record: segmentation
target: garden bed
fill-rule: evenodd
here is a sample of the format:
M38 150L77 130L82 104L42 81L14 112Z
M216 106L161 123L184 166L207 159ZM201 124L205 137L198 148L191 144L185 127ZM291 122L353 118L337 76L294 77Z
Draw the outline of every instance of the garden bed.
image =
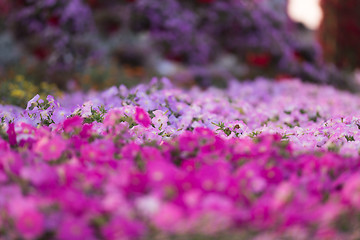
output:
M225 90L214 88L203 90L196 87L186 90L172 86L167 79L155 80L128 90L125 86L111 88L104 92L78 93L67 94L57 100L50 96L45 99L35 96L24 109L12 106L0 106L1 127L0 155L0 235L7 239L237 239L355 239L359 237L359 156L359 97L330 87L305 84L293 79L276 83L260 79L253 82L234 82Z

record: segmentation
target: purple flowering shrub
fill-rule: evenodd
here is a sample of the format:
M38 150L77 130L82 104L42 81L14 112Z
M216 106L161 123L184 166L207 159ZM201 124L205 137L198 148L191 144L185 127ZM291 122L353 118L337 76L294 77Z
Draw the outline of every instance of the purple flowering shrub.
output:
M63 1L43 0L38 1L26 0L20 0L18 1L8 1L10 8L7 21L12 30L14 37L23 44L24 47L33 55L40 60L47 60L50 65L63 68L72 65L76 65L83 58L87 58L90 54L91 42L85 37L93 28L93 22L90 8L80 0L67 0Z
M99 34L107 37L115 32L120 32L125 29L135 33L148 32L159 50L168 57L197 65L206 64L222 51L229 51L236 54L243 54L249 51L258 51L279 55L292 44L287 25L289 21L286 17L285 12L279 12L264 2L242 1L179 1L175 0L155 1L144 0L128 1L79 1L41 0L39 1L26 0L22 1L7 2L11 9L9 15L13 30L17 39L30 47L35 55L41 59L48 59L53 62L62 61L68 61L72 63L77 57L86 58L86 55L79 55L82 49L91 47L91 44L84 45L80 37L85 34ZM281 10L285 10L286 1L282 1Z
M10 106L0 106L0 235L2 239L232 239L357 239L360 209L359 200L359 146L358 97L329 87L319 87L294 80L276 84L260 80L250 83L235 83L227 90L212 88L205 91L198 88L183 90L174 87L164 79L130 89L113 87L104 92L84 94L78 93L69 94L58 100L50 96L43 100L38 95L28 102L26 109Z
M340 86L344 85L344 78L351 78L331 66L324 66L315 43L303 53L303 44L294 38L294 25L286 15L286 0L274 1L256 1L252 0L234 1L215 1L201 0L191 1L165 0L161 1L143 0L104 1L94 0L81 1L57 0L21 0L15 1L3 0L9 9L6 16L8 29L12 32L18 42L34 56L47 66L46 71L82 71L95 62L99 64L110 61L114 57L123 65L139 64L143 67L154 70L162 67L151 65L160 54L162 60L166 59L175 64L185 65L195 78L205 81L209 78L213 80L220 75L223 81L231 75L251 78L260 74L273 77L298 76L305 81L334 84ZM222 65L227 58L235 59L235 63ZM64 76L62 81L67 81L70 76ZM213 73L207 69L213 69Z

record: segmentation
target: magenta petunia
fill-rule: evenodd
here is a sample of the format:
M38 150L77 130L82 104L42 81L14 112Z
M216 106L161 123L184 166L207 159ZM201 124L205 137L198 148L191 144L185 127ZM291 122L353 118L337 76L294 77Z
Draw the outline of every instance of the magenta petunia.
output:
M57 234L57 239L62 240L95 240L93 233L93 231L90 227L85 219L77 217L69 216L65 216L58 229Z
M15 221L15 225L17 230L19 231L20 235L26 239L34 239L42 234L44 230L44 216L38 211L34 209L29 209L22 212L18 215L16 216Z
M41 139L36 143L34 147L34 151L37 153L46 161L56 160L60 158L66 148L67 144L66 141L59 136L54 136L50 138L45 137Z
M196 137L193 133L189 132L186 132L179 136L179 147L181 151L186 151L191 152L195 150L198 146L197 138Z
M115 239L113 240L119 239L124 240L141 239L145 236L146 230L145 232L145 227L142 223L138 221L130 220L120 217L116 217L110 221L103 229L103 234L105 238L105 239L110 240Z
M342 196L345 201L349 204L355 208L359 210L360 208L360 175L356 174L347 180L347 181L342 191Z
M151 118L150 118L148 113L142 108L140 107L136 107L134 116L136 123L137 123L147 128L151 125Z
M17 144L16 134L15 129L15 124L13 123L9 123L7 132L9 141L9 144L13 146Z
M9 143L1 138L0 139L0 151L7 151L9 148Z
M172 233L176 233L177 232L181 234L182 230L182 225L184 225L185 212L182 208L174 204L170 203L164 203L160 208L153 218L153 221L156 227L161 230Z
M63 127L65 132L70 132L77 128L81 128L82 127L83 119L82 117L75 115L77 116L74 116L65 120L63 123Z

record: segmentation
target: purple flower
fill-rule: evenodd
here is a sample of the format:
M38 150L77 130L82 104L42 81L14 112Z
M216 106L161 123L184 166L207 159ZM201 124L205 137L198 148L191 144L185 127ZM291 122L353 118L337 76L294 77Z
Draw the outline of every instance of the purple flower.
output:
M32 98L27 104L27 106L26 110L30 110L30 108L34 105L32 104L37 105L37 102L40 98L39 94L38 94Z

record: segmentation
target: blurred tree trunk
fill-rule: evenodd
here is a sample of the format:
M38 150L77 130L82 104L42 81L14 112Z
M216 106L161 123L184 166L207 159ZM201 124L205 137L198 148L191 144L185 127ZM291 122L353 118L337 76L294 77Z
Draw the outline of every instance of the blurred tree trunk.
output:
M344 69L352 70L360 67L360 46L359 42L360 38L360 0L320 0L324 15L319 31L319 39L323 49L324 59L328 62L332 62Z

